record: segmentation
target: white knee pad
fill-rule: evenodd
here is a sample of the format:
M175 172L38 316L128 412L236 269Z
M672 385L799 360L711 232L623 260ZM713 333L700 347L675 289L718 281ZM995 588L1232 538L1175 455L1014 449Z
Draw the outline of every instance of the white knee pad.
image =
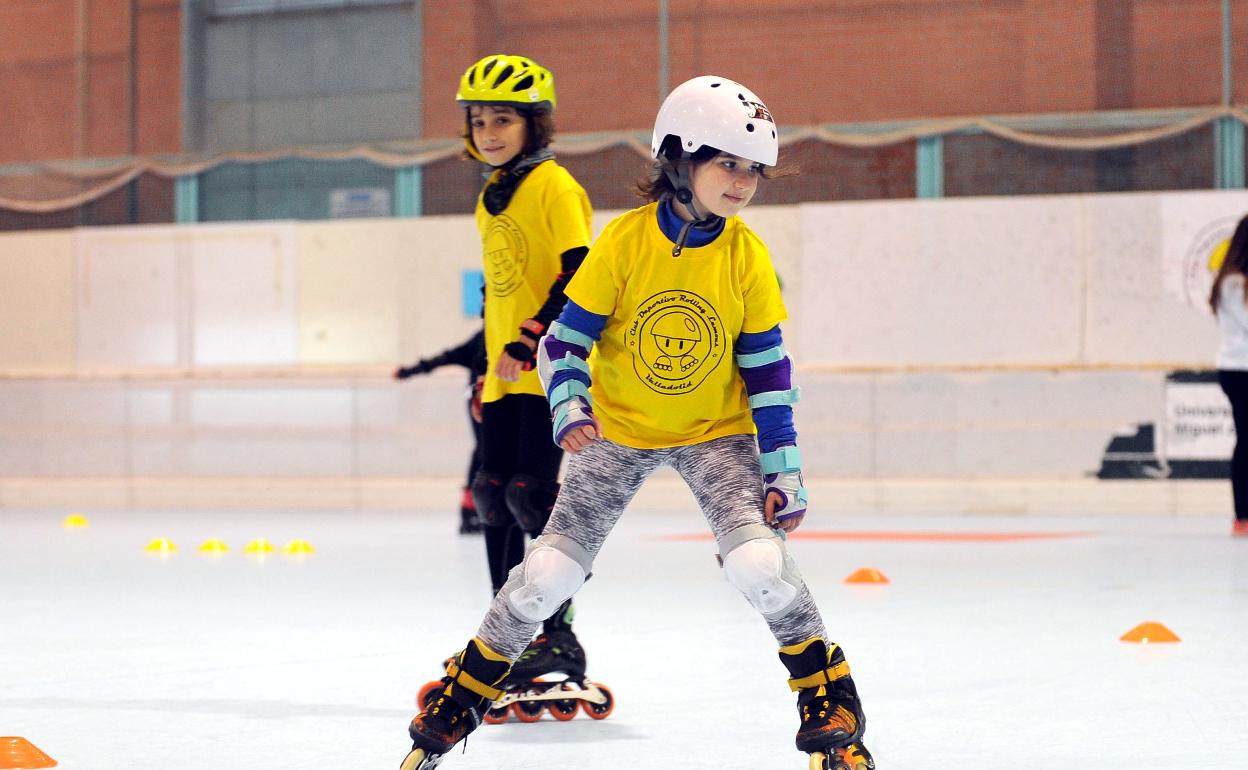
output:
M544 535L533 542L523 564L504 587L511 610L519 619L532 623L542 622L551 616L561 604L573 595L584 582L588 574L587 554L574 543L566 538Z
M780 617L794 605L800 592L801 580L787 555L783 542L775 534L769 536L747 539L731 548L722 558L725 575L730 584L742 592L753 607L765 616Z

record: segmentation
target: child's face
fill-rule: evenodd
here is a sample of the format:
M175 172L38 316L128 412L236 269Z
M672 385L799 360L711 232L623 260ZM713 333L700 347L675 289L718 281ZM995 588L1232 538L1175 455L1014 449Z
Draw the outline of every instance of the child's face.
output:
M747 206L755 193L762 170L761 165L727 153L721 153L712 159L697 166L692 172L691 186L699 211L706 211L725 218L735 215Z
M495 167L504 165L521 153L526 141L526 121L514 108L502 106L484 105L469 107L469 120L472 133L473 144L488 164Z

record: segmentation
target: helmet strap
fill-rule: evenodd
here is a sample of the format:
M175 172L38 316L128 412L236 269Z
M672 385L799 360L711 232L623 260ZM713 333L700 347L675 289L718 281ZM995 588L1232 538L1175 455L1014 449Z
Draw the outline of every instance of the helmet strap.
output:
M673 197L688 210L693 219L683 224L671 254L674 258L680 256L686 243L689 230L694 227L702 229L714 229L722 218L709 212L705 215L698 211L694 203L691 180L691 154L682 151L680 159L675 161L664 160L660 168L675 190Z

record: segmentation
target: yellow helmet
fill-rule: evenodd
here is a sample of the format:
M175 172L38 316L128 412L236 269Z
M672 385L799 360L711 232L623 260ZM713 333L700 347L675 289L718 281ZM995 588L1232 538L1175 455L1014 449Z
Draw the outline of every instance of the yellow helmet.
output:
M456 98L460 105L466 107L472 104L490 104L525 107L546 106L553 114L556 104L553 73L528 58L514 55L497 54L484 57L468 68L460 80Z

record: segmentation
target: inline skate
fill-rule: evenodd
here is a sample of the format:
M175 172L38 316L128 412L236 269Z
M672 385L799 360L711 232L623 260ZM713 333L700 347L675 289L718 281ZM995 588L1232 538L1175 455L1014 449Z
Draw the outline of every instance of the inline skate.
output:
M533 641L513 664L511 671L499 687L503 694L488 707L483 716L485 722L496 725L505 722L514 714L521 722L537 722L547 710L558 721L570 721L580 710L592 719L604 719L613 711L615 703L611 690L606 686L586 679L586 654L571 629L565 627L544 632ZM418 696L418 706L425 707L441 690L449 680L449 675L425 685ZM455 659L446 660L448 667Z
M809 770L875 770L875 762L861 740L865 727L865 719L849 667L839 646L834 644L830 647L818 636L803 642L782 648L780 658L790 673L789 685L798 695L797 707L802 720L795 740L798 750L810 754Z

